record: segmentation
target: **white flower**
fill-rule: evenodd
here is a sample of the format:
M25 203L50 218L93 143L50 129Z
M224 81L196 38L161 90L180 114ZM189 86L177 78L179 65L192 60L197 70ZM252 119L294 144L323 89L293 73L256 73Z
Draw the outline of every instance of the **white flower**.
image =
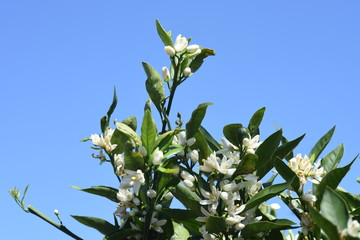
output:
M241 221L245 219L246 218L239 215L236 215L232 217L227 217L225 221L227 223L225 224L232 225L237 224L241 222ZM241 229L236 229L239 230Z
M184 185L192 190L194 190L194 182L196 179L194 176L189 173L185 171L181 171L180 175L182 175L180 176L184 179L183 181Z
M270 204L270 209L273 210L277 210L281 208L279 204L277 203L274 203Z
M357 220L353 220L350 218L347 223L347 228L342 231L342 235L348 236L346 235L348 235L355 238L358 237L360 237L360 225L358 221Z
M199 154L197 150L194 150L190 151L187 155L188 159L189 157L193 163L194 163L198 162L199 158Z
M154 212L151 219L150 228L151 228L160 233L163 233L163 229L161 227L166 224L167 220L158 220L155 216L156 213Z
M136 198L133 198L132 202L137 206L139 206L141 203L139 199L135 197Z
M198 167L199 170L205 172L213 172L219 169L220 167L215 153L212 153L206 160L202 160L204 161L204 164L199 166Z
M301 184L306 184L306 180L308 180L316 184L318 184L321 179L321 175L325 174L325 172L323 168L319 168L319 164L314 164L314 168L311 164L310 158L305 155L303 159L301 155L302 154L298 154L293 158L289 160L289 166L294 173L299 177Z
M228 159L225 155L222 159L222 160L218 169L217 170L221 173L225 175L230 176L235 172L236 168L231 168L234 162L232 158L230 158Z
M310 203L314 203L317 199L318 198L314 195L310 194L303 194L301 197L301 199L305 201Z
M55 215L59 215L59 211L56 209L55 208L54 213Z
M108 152L110 152L115 149L117 145L115 144L111 144L111 140L114 130L115 129L107 128L109 129L105 130L104 136L96 134L92 134L90 137L94 145L100 147L104 149Z
M125 163L124 160L120 154L115 154L114 157L114 162L116 169L116 173L120 175L122 172L124 168Z
M192 53L198 50L199 50L200 46L195 44L191 44L193 45L188 45L187 47L187 51L188 53Z
M125 169L124 171L126 174L123 178L121 182L121 188L128 188L132 187L134 188L134 192L137 196L139 193L139 191L142 184L143 182L144 184L145 180L143 172L139 169L136 171Z
M255 153L255 149L259 147L260 146L262 142L259 142L260 135L257 135L252 138L249 135L249 138L244 138L243 141L243 146L245 149L247 153L253 154Z
M214 211L216 211L217 208L219 203L218 201L221 193L222 192L218 191L214 185L210 185L211 193L206 191L202 188L200 188L201 194L207 199L203 200L201 200L198 202L202 205L211 205L211 209Z
M164 81L168 82L170 78L170 73L168 68L167 67L163 67L162 69L162 73Z
M160 165L163 158L163 152L159 150L156 150L154 154L153 161L152 161L154 165Z
M176 52L180 52L185 49L188 45L188 42L186 38L181 36L181 34L179 34L176 39L174 44L174 48Z
M156 206L155 204L155 210L158 211L162 209L162 205L161 204L157 204Z
M155 190L151 189L150 188L147 192L147 196L150 198L155 198L157 194Z
M188 146L192 146L196 141L196 139L195 138L191 138L187 140L186 145Z
M252 181L248 181L248 192L249 196L253 197L254 196L255 196L262 187L262 185L261 181L251 180Z
M129 189L126 189L120 188L117 194L117 198L122 202L128 202L132 201L133 197L133 192L130 192Z
M190 67L186 67L183 71L184 78L185 77L189 77L192 73L192 72Z
M165 199L169 201L170 200L173 198L173 194L170 192L168 192L164 197Z
M174 48L170 46L165 46L164 49L167 54L172 57L174 56L176 52Z
M312 178L313 179L307 179L310 181L316 184L319 184L322 179L322 177L321 176L326 173L326 172L323 167L319 168L320 164L319 163L315 163L313 167L310 171L308 175L308 176Z
M144 158L147 154L147 151L145 147L144 146L140 146L138 149L138 151Z

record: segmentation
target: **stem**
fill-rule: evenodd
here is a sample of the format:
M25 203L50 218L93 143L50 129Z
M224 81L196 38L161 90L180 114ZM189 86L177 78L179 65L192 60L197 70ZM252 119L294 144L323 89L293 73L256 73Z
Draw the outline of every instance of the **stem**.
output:
M37 216L48 223L56 228L61 231L73 238L79 240L83 240L83 239L79 237L66 228L64 225L60 224L57 223L52 220L45 215L38 211L38 210L31 206L29 206L28 209L29 213L31 213Z

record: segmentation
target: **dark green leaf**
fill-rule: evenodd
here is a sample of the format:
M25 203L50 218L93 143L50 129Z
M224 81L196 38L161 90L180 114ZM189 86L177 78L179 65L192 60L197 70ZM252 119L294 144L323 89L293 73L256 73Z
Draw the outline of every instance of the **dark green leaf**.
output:
M332 189L330 187L326 187L325 191L324 191L322 200L320 206L321 212L323 217L332 222L340 231L346 228L349 217L348 209L347 209L345 201Z
M125 151L125 147L128 142L129 138L128 136L121 132L117 129L115 129L111 138L111 143L117 145L115 149L111 152L115 154L120 154L124 152Z
M266 232L275 229L281 229L281 230L294 228L290 226L295 224L295 223L289 220L285 219L277 219L273 221L261 221L247 224L243 230L242 229L242 233L243 237L248 238L254 235L262 232Z
M351 165L352 165L356 158L354 160L347 165L343 167L334 169L329 172L325 176L321 181L317 187L316 190L317 201L316 203L318 208L321 201L322 197L326 187L331 187L334 191L340 183L342 179L343 179L350 169Z
M106 186L96 186L89 188L84 189L74 186L70 186L72 187L79 190L89 193L105 197L112 201L116 202L120 202L119 201L117 198L118 189Z
M186 125L187 133L187 139L192 138L198 130L204 117L206 113L206 110L209 105L212 105L212 103L202 103L204 104L200 104L193 112L191 117L189 121Z
M81 223L89 227L93 228L97 230L101 233L105 235L108 235L113 233L117 231L118 230L115 226L104 220L99 218L83 216L79 216L71 215L72 217Z
M147 76L146 85L146 89L151 99L155 105L159 112L162 112L162 105L163 101L165 98L165 92L163 83L162 79L160 75L153 67L148 64L144 62L142 64Z
M246 203L246 207L245 208L242 212L246 212L247 210L251 209L268 200L272 198L282 192L289 187L293 180L292 178L291 180L285 183L272 185L268 187L263 189L260 191L252 198Z
M126 228L125 228L117 231L116 232L111 234L104 237L103 240L124 240L129 238L127 237L133 236L142 232L139 231L134 229Z
M278 148L274 154L273 157L273 159L275 159L277 158L281 160L285 158L289 155L292 154L293 151L301 141L304 138L305 134L291 141L288 141L284 143L280 146Z
M258 156L257 167L256 165L257 170L257 174L256 175L260 177L258 178L260 179L263 177L272 169L273 165L273 156L277 149L279 144L282 137L282 130L280 129L271 135L260 145L256 151L256 153Z
M275 159L274 165L278 173L282 176L285 181L292 181L291 185L294 190L295 188L296 192L300 187L300 181L296 174L282 161L278 159ZM292 180L293 178L293 182Z
M338 146L332 151L322 158L320 165L320 167L323 167L326 172L328 172L336 168L336 167L342 158L343 156L344 150L344 146L345 145L341 144Z
M106 129L109 125L109 122L112 114L116 107L118 99L117 98L116 91L116 87L114 87L114 91L113 100L111 105L108 110L107 115L102 118L101 119L101 129L103 133L104 133Z
M200 209L201 207L200 203L199 202L200 199L199 198L196 194L191 191L186 187L182 185L178 184L174 190L172 190L173 195L187 208L193 211L193 213L197 215L197 216L201 216L203 215Z
M156 22L156 26L158 34L161 39L165 45L166 46L173 46L173 43L171 37L164 29L161 25L159 21L157 19Z
M198 216L191 211L192 210L182 209L177 209L167 208L163 208L162 211L163 212L169 217L175 221L180 222L184 220L191 219L191 218L195 218Z
M335 130L335 126L327 132L315 145L312 150L311 150L309 155L312 161L312 163L316 161L316 160L325 148L330 141L332 137Z
M144 161L143 157L140 153L136 152L125 152L125 158L124 156L125 165L125 169L134 170L132 171L137 171L138 169L143 170L144 170Z
M242 160L241 160L236 169L236 170L232 176L231 179L235 179L237 176L242 175L253 173L253 172L255 169L256 163L258 159L258 156L254 154L246 154Z
M205 138L208 144L213 151L217 151L221 149L221 148L220 144L216 141L204 127L200 125L199 130L199 131Z
M222 232L223 233L227 232L226 231L226 225L224 217L214 216L209 216L207 221L206 224L206 229L208 232L218 234Z
M116 123L116 129L128 137L133 140L136 145L141 146L142 144L141 140L139 136L132 128L127 125L123 123L118 123L120 122Z
M191 150L192 149L200 150L199 155L199 159L205 159L209 156L211 152L209 148L208 144L205 138L200 131L197 131L194 136L196 140L196 142L191 146Z
M264 107L255 112L252 117L249 123L248 128L251 131L249 132L255 133L258 129L262 121L266 108Z
M223 132L224 136L234 145L236 146L240 146L241 142L238 141L238 139L237 135L238 129L242 128L242 125L240 124L229 124L225 126L224 125Z
M156 125L149 110L146 110L144 114L144 116L141 129L141 138L143 145L149 153L152 153L153 151L153 145L155 140L157 136L157 130Z
M322 215L315 210L312 206L308 205L310 215L314 221L326 234L329 238L331 240L340 240L340 239L337 227L332 222L327 219Z
M203 48L202 50L201 48L201 53L195 57L195 58L191 63L189 67L190 67L192 72L194 73L200 68L204 61L204 60L206 57L215 55L215 51L211 49Z
M128 117L121 122L125 124L128 126L134 131L136 131L137 127L137 120L135 116L132 116Z
M341 188L337 188L336 191L346 202L348 206L349 210L352 210L360 208L360 195L353 194L340 189Z

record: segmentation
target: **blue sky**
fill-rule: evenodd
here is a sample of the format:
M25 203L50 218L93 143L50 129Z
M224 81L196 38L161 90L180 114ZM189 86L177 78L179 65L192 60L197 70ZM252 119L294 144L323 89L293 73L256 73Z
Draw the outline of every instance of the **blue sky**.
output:
M212 102L204 122L205 127L219 140L222 136L222 126L231 123L247 123L253 112L266 105L267 109L262 126L262 140L276 130L276 125L283 128L285 137L293 139L305 133L306 137L295 152L307 154L318 139L333 126L338 126L332 141L328 146L327 153L341 143L346 146L342 165L349 163L360 150L360 131L359 93L360 85L360 2L355 0L341 1L197 1L184 1L173 3L169 1L41 1L1 1L0 6L0 72L1 86L0 90L2 165L0 172L1 214L0 222L3 239L67 239L65 235L35 217L21 211L7 192L12 186L23 188L30 183L27 202L51 216L54 209L58 209L66 226L85 239L101 239L101 234L74 221L69 214L101 217L111 221L115 206L109 201L74 190L68 186L88 187L96 185L118 185L108 165L99 166L97 160L91 158L90 143L81 143L80 139L100 132L99 120L106 112L111 101L113 88L116 84L119 101L114 117L120 120L133 115L141 121L144 102L147 98L142 61L148 62L158 70L169 64L161 41L156 34L155 19L159 19L166 29L193 39L192 42L216 50L216 56L207 59L202 68L179 88L173 107L173 118L181 111L185 122L199 103ZM359 194L357 181L360 162L356 162L346 180L340 185Z

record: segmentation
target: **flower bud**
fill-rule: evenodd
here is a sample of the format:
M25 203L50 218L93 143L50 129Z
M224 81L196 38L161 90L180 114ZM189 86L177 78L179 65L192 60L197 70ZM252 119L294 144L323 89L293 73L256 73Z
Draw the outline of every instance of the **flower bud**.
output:
M196 141L196 139L194 138L190 138L191 139L188 139L186 144L188 145L186 146L192 146Z
M162 69L162 73L164 81L169 82L170 78L170 73L168 68L167 67L163 67Z
M55 208L54 213L55 215L59 215L59 211L56 209Z
M159 150L156 150L156 151L153 158L153 164L156 165L160 165L163 158L163 152Z
M162 205L161 204L157 204L155 207L155 210L158 211L162 209Z
M141 203L139 199L135 197L132 201L136 206L139 206Z
M164 195L165 199L169 201L170 200L173 198L173 194L170 192L168 192L165 196Z
M191 69L190 67L186 67L183 72L184 77L188 77L192 74Z
M188 153L188 158L190 158L193 163L194 163L198 162L199 158L199 154L197 150L192 150L192 151Z
M277 203L274 203L270 204L270 209L272 210L276 210L280 209L280 205Z
M170 46L165 46L164 49L167 54L172 57L176 54L174 53L176 53L174 48Z
M156 192L155 190L151 189L150 188L147 192L147 196L150 198L155 198L157 193Z
M199 49L199 45L193 44L191 46L190 44L187 48L187 51L188 53L192 53L198 50Z
M314 195L310 194L303 194L301 198L305 201L311 203L315 202L317 199L318 198Z
M147 151L145 147L144 146L140 146L138 149L138 151L144 158L147 154Z

